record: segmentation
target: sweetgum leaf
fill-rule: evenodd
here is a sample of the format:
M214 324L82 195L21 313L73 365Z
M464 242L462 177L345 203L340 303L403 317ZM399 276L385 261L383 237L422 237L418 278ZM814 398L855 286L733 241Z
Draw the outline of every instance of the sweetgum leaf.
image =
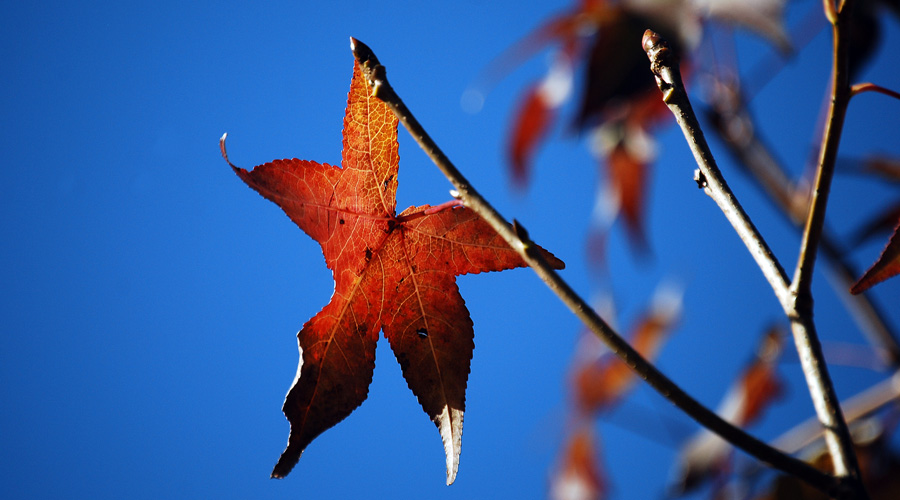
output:
M473 324L454 280L457 275L524 267L524 261L475 213L465 208L432 209L428 204L395 214L398 166L397 119L385 104L370 94L359 67L355 63L344 121L342 167L295 159L273 161L248 170L232 166L237 175L252 188L283 209L290 219L321 245L327 267L332 270L336 287L329 303L298 332L300 360L296 376L282 407L291 427L288 444L272 472L272 478L286 477L314 438L346 417L366 399L374 368L375 347L381 330L388 340L411 390L440 431L447 459L447 484L455 480L460 450L466 386L473 349ZM557 269L565 265L546 251L545 255Z

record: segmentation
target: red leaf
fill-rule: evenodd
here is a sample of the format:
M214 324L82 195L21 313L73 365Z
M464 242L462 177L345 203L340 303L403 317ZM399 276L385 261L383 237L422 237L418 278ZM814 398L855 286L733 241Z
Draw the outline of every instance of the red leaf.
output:
M635 372L618 358L607 353L604 357L587 361L576 367L574 377L574 396L577 407L585 413L595 413L609 409L618 402L637 380ZM666 287L659 290L649 311L645 312L634 324L630 337L630 343L639 354L651 361L655 360L664 342L675 325L680 315L682 298L680 292Z
M648 178L649 163L643 158L635 156L626 146L623 140L610 153L607 159L608 176L611 190L615 193L629 236L636 247L643 250L647 250L647 241L643 225L646 191L646 186Z
M782 384L776 369L778 360L782 351L782 334L778 328L770 328L763 336L755 357L747 366L723 399L717 412L722 418L740 427L744 427L756 420L782 393ZM703 429L690 439L680 450L676 466L675 482L670 486L672 495L679 496L696 488L704 482L711 479L719 479L730 467L731 445L707 429Z
M863 292L877 284L900 273L900 223L898 223L887 245L878 259L866 273L852 286L850 290L852 294L858 294Z
M520 188L526 184L529 176L531 159L539 142L546 136L553 118L553 111L547 104L540 90L540 86L535 86L528 90L520 102L520 107L515 119L509 143L509 154L513 180L516 186Z
M468 371L473 350L473 325L455 282L455 275L508 269L525 265L521 258L478 216L466 208L432 210L426 205L395 213L398 164L397 119L384 103L370 95L360 69L355 64L344 121L342 167L294 159L273 161L249 171L232 166L242 181L276 204L302 229L321 245L327 267L332 270L336 287L329 303L297 333L301 357L296 378L286 397L283 409L291 425L289 444L273 470L272 477L285 477L314 438L346 417L366 399L373 372L376 340L383 329L411 390L440 431L447 458L447 483L454 481L458 464ZM564 264L548 253L544 253L558 269Z
M573 78L571 60L567 55L560 55L553 67L540 84L533 87L527 92L521 102L521 107L516 118L509 143L513 180L518 187L524 187L527 181L531 159L539 142L545 138L553 122L556 108L565 101L571 90Z
M782 351L782 332L777 328L773 327L765 333L758 349L757 356L744 371L734 395L741 402L734 418L729 420L740 426L746 426L756 421L762 414L783 392L782 382L777 372L777 363Z

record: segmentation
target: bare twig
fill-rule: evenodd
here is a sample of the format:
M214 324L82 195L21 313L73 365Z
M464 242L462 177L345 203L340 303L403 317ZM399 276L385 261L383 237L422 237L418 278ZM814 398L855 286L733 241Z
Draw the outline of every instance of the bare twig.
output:
M514 249L547 285L612 351L662 395L701 424L742 450L784 472L794 475L820 490L834 494L840 485L831 477L805 463L776 450L722 419L690 396L639 354L610 327L549 265L529 238L526 231L517 223L511 225L482 197L449 160L411 113L388 82L385 70L369 47L351 37L351 47L375 95L389 106L412 136L455 187L463 204L477 213Z
M744 99L737 83L716 81L712 95L712 124L740 167L745 169L753 180L757 182L772 201L797 229L801 230L805 227L808 205L805 192L801 194L796 183L787 176L785 168L774 157L755 131L754 119L747 110ZM900 367L900 344L894 330L881 310L872 302L867 294L852 295L848 291L860 274L848 260L846 254L826 226L821 236L820 250L829 262L835 292L845 304L862 331L877 348L883 363L893 367Z
M785 310L791 322L796 346L816 413L825 430L825 441L832 459L835 473L860 498L866 498L850 434L829 375L813 320L813 301L811 286L816 256L823 233L826 209L845 116L851 95L849 83L849 38L851 5L843 0L835 15L828 18L832 21L834 51L830 103L806 225L802 236L799 256L791 287L793 303Z
M658 86L663 93L663 99L670 109L683 132L700 170L699 182L709 196L715 201L748 249L771 286L781 304L788 302L789 281L786 273L761 235L736 199L724 179L707 144L699 123L688 98L673 54L664 40L651 30L646 30L643 39L643 46L651 62L651 69L656 77Z
M700 128L686 93L675 58L667 43L651 30L646 30L642 42L663 97L681 127L700 169L705 190L717 203L751 253L772 287L792 325L795 342L817 416L826 430L826 439L841 486L840 497L868 498L862 485L849 431L841 413L812 319L812 301L807 273L811 272L822 226L825 205L818 206L819 216L806 226L818 229L804 231L804 243L800 261L796 279L789 287L785 273L727 186L718 169ZM838 141L825 149L831 159L831 174L840 134L826 133L827 143ZM830 180L830 176L821 183L817 182L817 191L824 191L824 197L819 194L821 204L827 201L827 190ZM815 211L817 194L813 194L813 202Z

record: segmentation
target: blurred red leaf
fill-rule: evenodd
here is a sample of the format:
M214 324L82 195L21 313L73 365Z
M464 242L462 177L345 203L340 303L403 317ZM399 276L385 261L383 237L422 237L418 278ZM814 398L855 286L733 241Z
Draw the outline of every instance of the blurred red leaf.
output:
M783 335L779 328L772 327L763 335L755 357L745 368L723 399L717 412L722 418L739 427L745 427L758 419L762 414L782 393L782 383L776 369L782 351ZM677 459L675 481L670 488L672 496L679 496L695 489L706 481L720 478L730 467L731 446L717 435L704 428L690 439L682 448Z
M646 157L637 156L628 149L624 142L619 142L607 156L608 181L617 201L632 241L641 249L647 249L647 240L643 225L643 218L645 209L646 189L648 178L649 164L645 161Z
M898 222L891 237L887 245L878 259L866 273L852 286L850 290L852 294L858 294L863 292L875 285L900 273L900 222Z
M576 433L572 434L563 450L561 462L558 469L551 479L550 492L549 497L553 500L597 500L604 497L606 492L606 482L603 477L595 448L595 441L594 434L590 426L582 426Z
M455 282L456 275L508 269L525 265L521 258L478 216L466 208L431 209L427 204L395 214L398 166L397 119L384 103L371 95L359 68L355 63L344 121L342 167L295 159L272 161L248 171L231 165L239 177L261 195L277 204L295 223L321 245L328 269L332 269L336 287L329 303L303 326L297 337L301 358L296 377L285 399L283 410L291 425L289 441L271 476L286 477L312 439L345 418L366 399L374 368L375 346L380 329L388 340L410 388L440 431L447 456L447 483L454 481L458 465L467 380L473 349L473 324ZM564 264L548 253L544 255L560 269Z
M891 158L879 156L866 159L865 161L862 170L866 172L871 172L893 182L900 182L900 161L896 158Z
M635 373L623 362L613 355L608 354L597 359L590 359L576 366L573 378L574 399L577 407L584 413L594 413L607 410L618 402L637 380ZM636 351L652 362L658 355L663 343L679 318L681 307L681 295L663 287L658 293L650 309L635 322L629 341Z
M544 96L540 86L536 86L528 91L520 103L520 109L515 120L509 145L510 150L509 154L513 180L517 187L523 187L527 182L529 176L531 159L537 146L546 136L553 119L554 112Z
M772 328L764 335L755 358L745 370L739 382L740 388L737 393L739 398L742 402L733 423L741 426L745 426L755 422L769 405L783 394L783 385L776 371L778 360L781 354L783 345L782 334L777 328Z

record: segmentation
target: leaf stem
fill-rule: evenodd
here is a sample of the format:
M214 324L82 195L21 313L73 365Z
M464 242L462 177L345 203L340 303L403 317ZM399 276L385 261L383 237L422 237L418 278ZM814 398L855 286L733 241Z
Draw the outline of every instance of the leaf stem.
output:
M880 93L896 99L900 99L900 93L872 83L866 82L868 83L861 83L853 85L850 90L851 97L854 97L859 94L870 91Z
M420 146L456 188L463 203L484 219L515 250L555 294L621 359L658 392L698 422L738 448L784 472L792 474L826 493L835 493L839 484L830 476L769 446L729 423L695 400L641 356L608 325L559 275L545 260L520 224L510 225L474 188L444 154L411 113L387 81L385 70L369 47L351 37L351 47L356 58L362 67L374 94L387 103Z

